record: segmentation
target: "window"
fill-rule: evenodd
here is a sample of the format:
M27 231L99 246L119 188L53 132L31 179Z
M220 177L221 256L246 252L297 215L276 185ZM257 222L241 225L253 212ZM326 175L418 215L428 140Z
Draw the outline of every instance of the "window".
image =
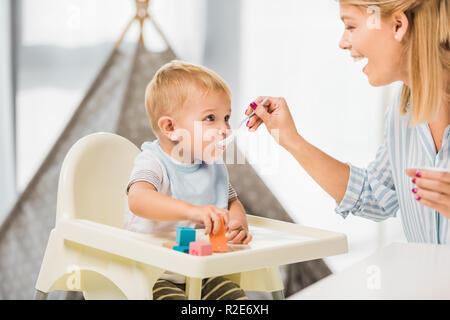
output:
M133 13L133 3L129 1L116 1L114 6L110 6L110 1L104 0L91 1L87 0L68 1L48 0L23 0L21 4L20 19L21 39L19 49L18 85L16 97L17 127L17 183L19 192L23 190L38 168L70 118L107 57L116 39Z

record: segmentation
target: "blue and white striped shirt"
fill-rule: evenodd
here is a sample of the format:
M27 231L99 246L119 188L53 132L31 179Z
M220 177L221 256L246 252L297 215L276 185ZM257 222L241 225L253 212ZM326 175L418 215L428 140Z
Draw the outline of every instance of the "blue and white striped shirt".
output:
M394 104L387 109L385 116L384 141L377 151L376 159L365 169L359 168L350 164L350 175L345 195L341 203L337 204L335 211L346 219L349 213L376 221L381 221L390 217L395 217L400 208L403 229L408 242L417 242L450 245L450 221L438 212L417 202L411 190L414 186L410 177L406 175L406 168L432 167L450 169L450 125L446 126L441 150L437 153L428 123L424 123L415 127L410 124L410 114L401 115L399 106L400 100L400 95L398 95Z

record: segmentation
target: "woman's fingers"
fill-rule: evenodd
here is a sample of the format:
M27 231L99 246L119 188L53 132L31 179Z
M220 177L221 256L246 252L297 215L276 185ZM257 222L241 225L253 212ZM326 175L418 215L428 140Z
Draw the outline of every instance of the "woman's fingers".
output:
M450 172L441 171L423 170L424 171L419 170L416 174L417 177L427 179L438 180L442 182L449 183L450 185Z
M269 97L263 108L262 106L256 107L254 111L256 116L248 125L250 131L256 131L263 121L267 130L277 142L279 144L284 147L292 146L292 142L299 137L295 124L286 101L284 98L277 98Z
M418 200L417 201L423 205L433 209L437 211L447 218L450 219L450 210L449 206L441 203L434 202L425 198L418 198Z
M446 217L450 219L450 195L444 194L436 191L432 191L425 189L412 189L415 194L415 199L420 203L425 206L429 207L437 211Z
M412 178L414 178L416 175L417 170L415 169L407 169L406 172L406 174Z
M433 209L439 212L444 216L450 219L450 172L441 171L413 169L406 170L407 175L411 177L412 181L415 185L412 191L414 194L416 200L423 205Z
M450 172L446 172L444 168L442 171L429 170L411 169L407 169L406 171L407 175L411 177L412 178L422 178L434 180L437 180L448 183L450 184ZM435 169L439 170L439 167Z
M247 125L247 127L250 129L248 130L253 129L252 131L257 129L263 122L260 118L256 116L252 116L249 121Z
M252 101L259 105L267 98L268 99L264 104L263 106L268 108L270 112L270 105L271 105L270 101L271 97L261 96L257 98ZM245 115L247 115L251 114L254 110L250 105L246 108Z
M423 189L431 191L435 191L446 195L450 195L450 172L439 171L425 170L409 169L405 172L412 178L412 182L418 187L415 189Z
M413 182L416 186L418 189L422 189L430 191L435 191L443 194L450 195L450 183L446 183L439 180L435 180L423 178L413 178Z
M450 196L441 193L436 191L432 191L424 189L417 189L416 193L415 191L416 196L416 200L425 199L432 202L438 203L450 203Z
M256 131L263 122L261 119L260 119L256 121L254 125L250 128L249 127L249 131Z

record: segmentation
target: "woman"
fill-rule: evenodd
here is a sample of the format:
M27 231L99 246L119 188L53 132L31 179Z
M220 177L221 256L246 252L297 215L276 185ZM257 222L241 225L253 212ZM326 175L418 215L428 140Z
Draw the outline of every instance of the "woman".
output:
M349 51L353 59L368 58L368 63L363 70L372 86L382 86L397 81L403 81L403 90L385 116L384 141L377 153L375 160L365 169L340 162L308 143L297 131L286 102L283 98L269 97L263 108L259 105L264 97L254 100L258 105L255 109L256 115L251 118L247 125L250 131L256 131L263 121L270 132L277 129L278 143L292 154L299 163L322 188L337 201L336 212L345 217L350 213L377 221L396 216L397 210L401 211L403 228L408 241L444 244L450 244L450 137L449 72L450 58L449 35L450 4L448 0L340 0L341 19L346 27L340 43L341 48ZM431 166L436 170L425 170ZM246 115L252 111L249 106Z

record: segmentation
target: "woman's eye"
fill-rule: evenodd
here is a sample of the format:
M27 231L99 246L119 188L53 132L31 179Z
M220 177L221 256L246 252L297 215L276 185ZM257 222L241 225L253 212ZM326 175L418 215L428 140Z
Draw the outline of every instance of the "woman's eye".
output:
M228 122L230 118L230 116L228 115L226 116L225 116L224 120L225 118L225 122Z
M346 30L352 30L355 28L352 26L348 26L347 25Z
M205 119L205 120L210 121L214 121L214 115L208 115Z

